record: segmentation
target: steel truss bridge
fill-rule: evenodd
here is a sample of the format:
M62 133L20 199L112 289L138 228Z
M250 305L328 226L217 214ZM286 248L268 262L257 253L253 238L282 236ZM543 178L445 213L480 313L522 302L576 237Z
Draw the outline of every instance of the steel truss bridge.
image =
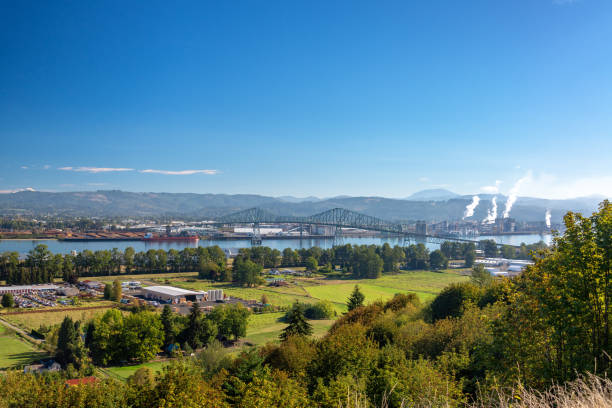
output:
M445 241L464 242L478 244L480 241L455 237L426 234L418 234L408 228L406 224L395 223L342 208L335 208L314 215L302 217L292 216L278 216L259 208L252 208L215 218L213 225L225 225L248 224L253 226L252 244L257 245L261 244L260 224L284 224L317 225L331 226L335 228L334 238L338 239L342 236L341 228L353 228L393 234L404 238L404 243L419 242L427 242L439 244ZM303 233L300 229L300 238Z

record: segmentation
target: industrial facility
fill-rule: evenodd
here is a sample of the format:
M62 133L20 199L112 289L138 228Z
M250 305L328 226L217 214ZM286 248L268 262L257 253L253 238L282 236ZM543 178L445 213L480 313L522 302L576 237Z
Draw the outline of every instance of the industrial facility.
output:
M142 294L146 299L158 301L158 302L176 304L190 302L208 302L221 300L225 297L222 290L216 289L205 292L203 291L195 291L169 286L152 286L142 288Z
M183 303L189 301L194 302L192 301L200 302L204 300L205 294L204 292L194 291L168 286L150 286L142 289L144 298L159 301L166 303Z

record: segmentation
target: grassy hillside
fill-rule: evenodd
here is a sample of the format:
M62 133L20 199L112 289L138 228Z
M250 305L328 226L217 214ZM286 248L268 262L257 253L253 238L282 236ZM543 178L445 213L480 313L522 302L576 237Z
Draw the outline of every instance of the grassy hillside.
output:
M32 345L21 338L11 331L6 329L1 323L0 326L0 369L5 369L15 367L20 367L24 365L40 359L46 356L46 353L38 350Z
M9 315L4 315L3 318L7 321L27 331L34 329L38 329L42 324L47 326L59 324L63 321L66 316L70 317L74 320L88 321L97 315L105 312L111 308L110 308L105 308L86 310L72 310L67 308L60 311L42 311L33 313L29 313Z

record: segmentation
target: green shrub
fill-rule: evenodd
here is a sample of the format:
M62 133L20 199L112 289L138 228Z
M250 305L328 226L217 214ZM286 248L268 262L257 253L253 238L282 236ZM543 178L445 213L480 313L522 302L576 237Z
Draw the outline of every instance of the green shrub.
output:
M462 309L465 303L469 301L475 304L478 304L482 296L482 289L479 287L471 283L461 283L457 284L453 284L445 288L434 300L431 305L431 310L433 321L450 317L456 317L461 315Z
M329 319L333 318L336 314L335 310L331 302L327 300L323 300L307 307L305 311L305 316L310 319Z

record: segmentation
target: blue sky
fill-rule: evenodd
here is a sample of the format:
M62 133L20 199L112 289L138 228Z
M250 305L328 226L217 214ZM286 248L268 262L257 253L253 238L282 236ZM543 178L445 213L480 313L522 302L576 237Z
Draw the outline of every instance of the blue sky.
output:
M404 197L420 189L442 187L464 194L497 191L507 194L522 177L519 194L543 197L567 197L594 194L612 195L612 2L605 0L567 0L431 1L246 1L242 2L4 1L0 5L0 192L28 188L53 191L109 189L144 191L239 193L306 196L363 195Z

